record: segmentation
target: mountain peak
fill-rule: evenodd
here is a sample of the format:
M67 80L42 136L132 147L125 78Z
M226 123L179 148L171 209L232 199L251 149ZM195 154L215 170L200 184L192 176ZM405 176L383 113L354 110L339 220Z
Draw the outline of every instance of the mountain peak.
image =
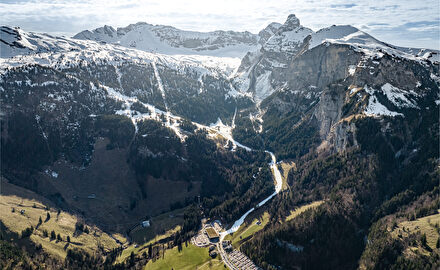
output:
M290 14L284 24L280 26L276 31L263 45L263 50L267 52L272 52L284 54L287 54L291 56L296 53L299 49L305 38L309 35L313 33L313 31L300 25L300 21L295 14ZM265 30L271 26L270 24ZM284 62L285 58L282 62ZM280 61L280 59L277 60Z
M282 24L276 22L272 22L265 28L258 33L258 35L260 38L260 44L264 44L269 38L275 34L282 25Z
M287 19L284 24L283 27L285 31L290 31L294 29L299 27L300 25L300 21L296 16L295 14L290 14L287 18Z

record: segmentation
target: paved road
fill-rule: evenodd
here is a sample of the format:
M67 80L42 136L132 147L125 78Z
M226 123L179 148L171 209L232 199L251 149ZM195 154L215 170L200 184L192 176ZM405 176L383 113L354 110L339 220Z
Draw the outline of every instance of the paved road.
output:
M220 255L223 261L229 269L234 270L241 270L238 268L233 264L230 261L227 254L223 248L222 242L218 242L220 243L217 243L217 250L219 250Z

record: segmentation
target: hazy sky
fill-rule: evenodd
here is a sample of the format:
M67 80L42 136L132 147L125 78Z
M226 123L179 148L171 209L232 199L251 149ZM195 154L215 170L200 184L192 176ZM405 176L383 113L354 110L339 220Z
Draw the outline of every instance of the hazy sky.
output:
M70 36L82 30L95 28L107 24L115 27L119 27L142 21L154 24L171 25L181 29L202 31L219 30L227 30L248 31L256 33L269 23L274 21L283 23L288 15L292 13L296 14L303 25L316 30L334 24L351 24L383 41L401 46L424 47L439 49L440 7L439 0L353 0L349 1L331 0L278 0L274 1L264 0L224 0L220 1L200 0L146 0L142 1L126 0L81 0L77 1L57 0L0 0L0 21L1 25L19 26L25 30L39 32L47 32L57 35L66 35Z

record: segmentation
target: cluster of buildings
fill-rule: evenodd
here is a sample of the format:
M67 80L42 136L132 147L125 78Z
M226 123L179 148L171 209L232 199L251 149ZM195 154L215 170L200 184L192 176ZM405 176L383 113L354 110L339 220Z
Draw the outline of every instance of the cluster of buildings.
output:
M223 242L222 240L222 245L224 250L227 252L231 252L233 249L232 245L230 240L224 240Z
M202 228L197 235L192 238L192 241L194 245L201 247L205 247L211 244L213 244L218 243L219 239L219 232L221 228L219 221L214 221L214 222L203 224Z
M220 221L206 222L206 220L202 220L202 228L197 235L192 238L191 240L194 245L201 247L209 247L209 255L213 258L217 257L218 253L216 249L216 245L221 245L222 249L227 253L223 255L226 255L230 264L230 267L234 269L253 270L262 270L257 266L245 255L239 251L234 249L230 240L224 240L219 244L220 237L219 233L222 229Z

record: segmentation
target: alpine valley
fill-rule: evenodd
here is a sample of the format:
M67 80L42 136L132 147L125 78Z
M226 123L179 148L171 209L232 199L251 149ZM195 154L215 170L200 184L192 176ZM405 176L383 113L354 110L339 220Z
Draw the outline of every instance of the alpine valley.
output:
M397 47L379 40L351 25L335 25L316 32L302 25L292 13L284 23L272 23L258 33L226 31L203 32L185 31L169 26L138 23L116 29L110 26L80 32L71 38L28 32L16 27L0 27L0 118L1 122L0 269L436 269L440 268L439 132L440 86L439 64L440 52L436 50Z

